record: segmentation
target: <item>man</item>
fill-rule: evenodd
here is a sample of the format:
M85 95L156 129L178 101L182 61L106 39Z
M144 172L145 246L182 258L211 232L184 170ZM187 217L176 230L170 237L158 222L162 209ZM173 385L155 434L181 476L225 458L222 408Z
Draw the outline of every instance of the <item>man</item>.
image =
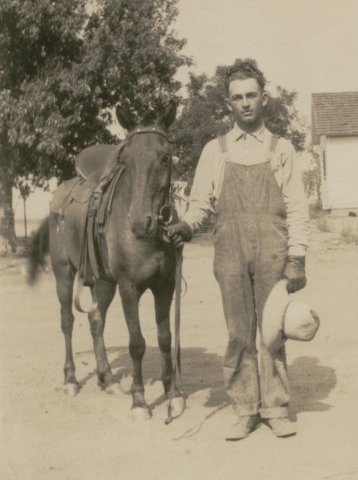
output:
M287 289L290 294L304 287L306 283L305 270L305 256L308 240L308 216L306 199L300 171L294 148L288 140L274 136L264 126L263 115L268 99L265 89L265 77L253 61L237 61L227 78L227 102L235 121L235 127L225 136L211 141L204 147L197 168L192 189L189 208L182 221L169 228L168 235L177 246L190 239L209 213L214 213L217 219L214 235L215 256L214 261L214 273L220 286L229 339L224 359L224 377L237 419L225 439L236 440L244 438L256 427L260 419L270 427L275 435L283 437L295 434L295 427L288 417L289 393L284 345L276 352L271 352L261 341L260 348L260 368L256 346L256 330L261 328L262 313L267 297L278 280L287 277Z

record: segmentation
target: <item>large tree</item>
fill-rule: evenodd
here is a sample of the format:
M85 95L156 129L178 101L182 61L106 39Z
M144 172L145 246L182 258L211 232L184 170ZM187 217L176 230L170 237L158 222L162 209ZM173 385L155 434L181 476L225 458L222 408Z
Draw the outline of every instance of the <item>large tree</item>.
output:
M98 0L98 9L91 17L86 30L86 38L89 45L87 60L91 69L97 71L98 93L103 103L103 107L110 107L117 103L127 105L139 121L150 111L156 111L168 103L169 99L178 98L177 93L182 85L173 78L178 68L185 64L190 64L190 59L181 53L186 41L177 38L171 26L177 14L176 0Z
M211 78L204 74L200 75L191 74L187 89L187 93L181 113L174 126L176 142L177 154L181 160L177 167L177 175L191 183L199 156L204 145L210 140L228 131L232 126L232 120L230 112L226 104L225 78L228 71L233 66L218 66L215 75ZM277 87L275 95L271 95L265 111L265 124L272 132L291 140L297 150L303 150L305 138L305 127L295 107L296 92L291 92L281 87ZM256 64L255 60L250 61Z
M116 141L107 128L111 122L111 109L117 102L126 103L139 120L149 109L154 110L175 96L180 86L173 78L176 69L190 60L180 53L185 43L176 37L170 27L177 13L175 0L98 0L95 11L88 13L85 0L2 0L0 7L0 160L0 206L3 210L2 232L10 239L15 236L11 229L12 222L11 187L30 182L35 185L45 185L49 177L67 178L73 174L73 157L79 150L93 143Z

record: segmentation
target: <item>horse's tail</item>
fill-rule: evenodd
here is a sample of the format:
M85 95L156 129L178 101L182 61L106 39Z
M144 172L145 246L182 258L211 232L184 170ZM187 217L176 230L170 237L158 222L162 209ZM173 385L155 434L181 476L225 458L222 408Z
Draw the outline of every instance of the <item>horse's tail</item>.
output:
M29 256L28 261L27 280L29 284L33 284L36 282L40 266L43 270L47 270L46 263L46 256L49 251L49 217L46 217L41 224L39 228L33 237L31 243Z

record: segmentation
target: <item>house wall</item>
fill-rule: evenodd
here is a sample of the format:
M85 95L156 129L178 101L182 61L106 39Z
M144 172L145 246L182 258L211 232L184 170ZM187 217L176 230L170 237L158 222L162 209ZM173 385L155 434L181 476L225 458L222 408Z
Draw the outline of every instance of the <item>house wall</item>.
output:
M322 184L322 201L324 209L358 209L358 136L351 136L349 137L326 137L321 138L321 162Z

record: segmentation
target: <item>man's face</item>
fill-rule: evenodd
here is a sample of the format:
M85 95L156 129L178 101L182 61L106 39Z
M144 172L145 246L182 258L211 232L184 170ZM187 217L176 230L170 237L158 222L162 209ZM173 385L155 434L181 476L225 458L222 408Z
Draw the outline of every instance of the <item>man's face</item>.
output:
M248 78L246 79L235 79L230 82L229 87L229 92L228 104L234 115L236 121L239 125L252 127L261 123L263 115L263 108L267 103L267 98L265 93L260 88L259 84L255 78Z

